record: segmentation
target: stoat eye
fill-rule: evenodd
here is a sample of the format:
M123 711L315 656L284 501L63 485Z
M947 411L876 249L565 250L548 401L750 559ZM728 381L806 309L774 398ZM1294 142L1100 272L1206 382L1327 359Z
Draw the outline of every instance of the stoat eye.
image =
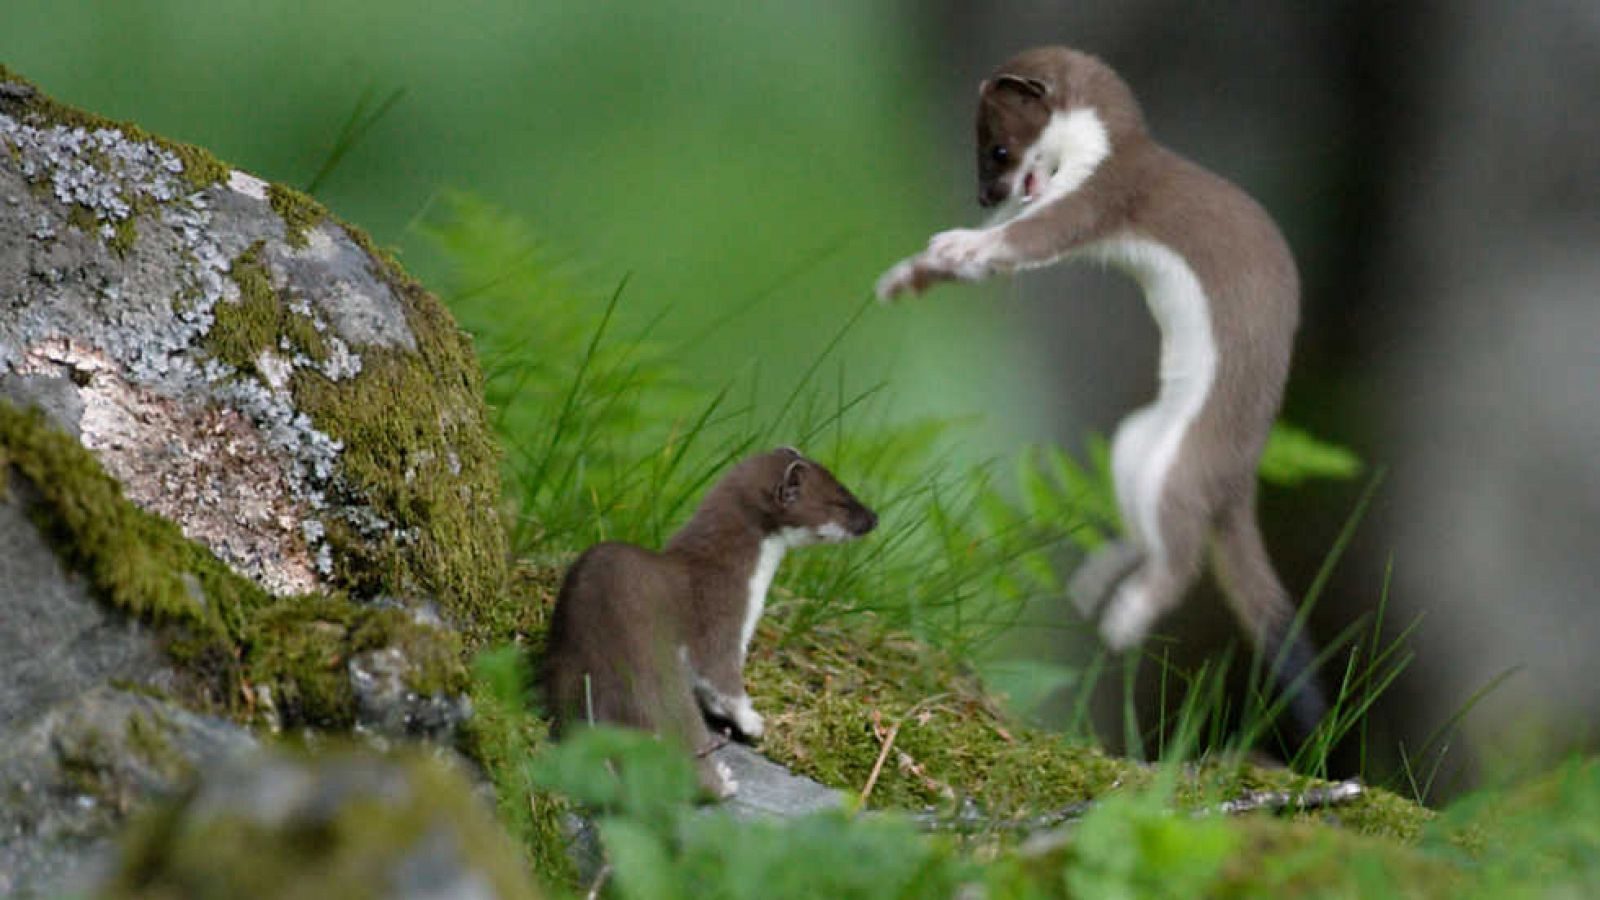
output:
M989 155L992 161L998 164L1003 164L1009 159L1009 149L1004 145L996 144L990 148Z

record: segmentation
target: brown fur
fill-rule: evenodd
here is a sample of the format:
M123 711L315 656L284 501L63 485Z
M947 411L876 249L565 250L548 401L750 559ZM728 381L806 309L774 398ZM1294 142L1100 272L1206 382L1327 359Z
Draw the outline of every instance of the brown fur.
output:
M751 580L760 560L763 541L790 535L799 544L858 537L875 528L876 516L820 465L785 447L747 459L728 472L707 494L689 521L657 552L613 541L591 547L569 568L552 616L543 680L547 704L558 737L575 723L606 722L652 731L677 742L702 757L702 779L716 794L728 793L703 758L715 742L704 715L736 720L742 709L753 717L742 679L745 648L742 631L751 605Z
M1183 258L1202 286L1217 356L1214 376L1200 412L1186 428L1159 497L1160 559L1135 535L1089 559L1073 582L1079 601L1091 611L1124 586L1135 586L1159 615L1177 605L1197 576L1208 537L1215 537L1214 557L1234 610L1255 644L1272 660L1285 656L1278 678L1295 682L1315 656L1308 641L1289 634L1295 608L1267 556L1255 518L1256 468L1287 379L1299 304L1299 280L1289 248L1266 211L1230 182L1170 152L1150 138L1134 94L1110 68L1091 56L1063 48L1040 48L1013 57L981 85L977 129L980 202L988 206L1007 200L1013 171L1057 111L1094 110L1110 142L1109 153L1078 188L982 233L986 241L958 265L936 252L939 240L886 275L879 290L887 297L904 290L919 291L939 281L976 278L1049 263L1129 238L1157 243ZM1320 719L1326 707L1313 684L1292 692L1291 710L1303 735Z

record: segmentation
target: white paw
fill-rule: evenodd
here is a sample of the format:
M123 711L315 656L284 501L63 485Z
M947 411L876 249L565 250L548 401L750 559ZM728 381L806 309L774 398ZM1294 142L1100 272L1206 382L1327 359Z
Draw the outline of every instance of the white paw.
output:
M764 732L764 718L755 712L748 697L742 697L734 702L732 721L742 734L749 738L753 739L761 737Z
M1114 594L1100 623L1101 638L1108 648L1116 652L1122 652L1142 642L1156 617L1156 611L1148 601L1144 591L1124 584Z
M1131 543L1115 541L1098 548L1074 572L1067 586L1067 593L1084 619L1092 619L1122 581L1129 577L1142 559L1142 553Z
M734 777L732 771L727 764L721 761L713 761L713 768L717 781L716 794L719 799L724 799L734 796L738 789L738 783Z
M954 277L968 281L981 279L992 272L1000 240L995 231L978 229L954 229L933 235L924 256L929 268L950 273Z
M875 292L880 302L889 303L905 292L917 290L916 284L915 257L900 261L889 269L876 281Z

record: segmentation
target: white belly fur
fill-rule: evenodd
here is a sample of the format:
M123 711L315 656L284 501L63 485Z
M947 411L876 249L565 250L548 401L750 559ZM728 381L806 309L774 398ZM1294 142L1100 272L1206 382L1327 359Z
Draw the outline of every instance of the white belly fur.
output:
M756 566L749 580L745 616L741 625L740 642L740 658L741 666L745 659L758 622L764 610L766 596L771 583L789 545L784 535L770 535L762 541Z
M1119 426L1113 442L1112 468L1118 502L1129 536L1157 560L1165 556L1159 519L1162 494L1185 435L1205 405L1216 377L1218 355L1211 321L1210 302L1196 274L1183 257L1161 243L1135 236L1102 241L1089 250L1093 255L1128 272L1139 283L1161 333L1159 391L1155 402L1134 412Z
M788 549L805 546L826 539L827 532L822 529L785 527L763 539L760 545L756 565L748 581L746 606L740 634L740 661L742 667L759 620L764 611L766 597L776 572Z

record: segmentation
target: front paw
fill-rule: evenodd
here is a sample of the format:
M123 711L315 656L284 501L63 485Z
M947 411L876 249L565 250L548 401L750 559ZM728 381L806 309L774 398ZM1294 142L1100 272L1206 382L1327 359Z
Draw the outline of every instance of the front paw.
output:
M901 261L885 272L876 282L875 293L880 302L889 303L905 293L920 293L925 286L917 271L918 257L912 257Z
M949 277L967 281L978 280L992 273L999 255L1000 241L994 231L981 229L954 229L933 235L922 258L928 268L948 273Z
M732 719L733 723L746 738L753 740L760 738L764 733L764 718L756 712L747 696L734 703Z

